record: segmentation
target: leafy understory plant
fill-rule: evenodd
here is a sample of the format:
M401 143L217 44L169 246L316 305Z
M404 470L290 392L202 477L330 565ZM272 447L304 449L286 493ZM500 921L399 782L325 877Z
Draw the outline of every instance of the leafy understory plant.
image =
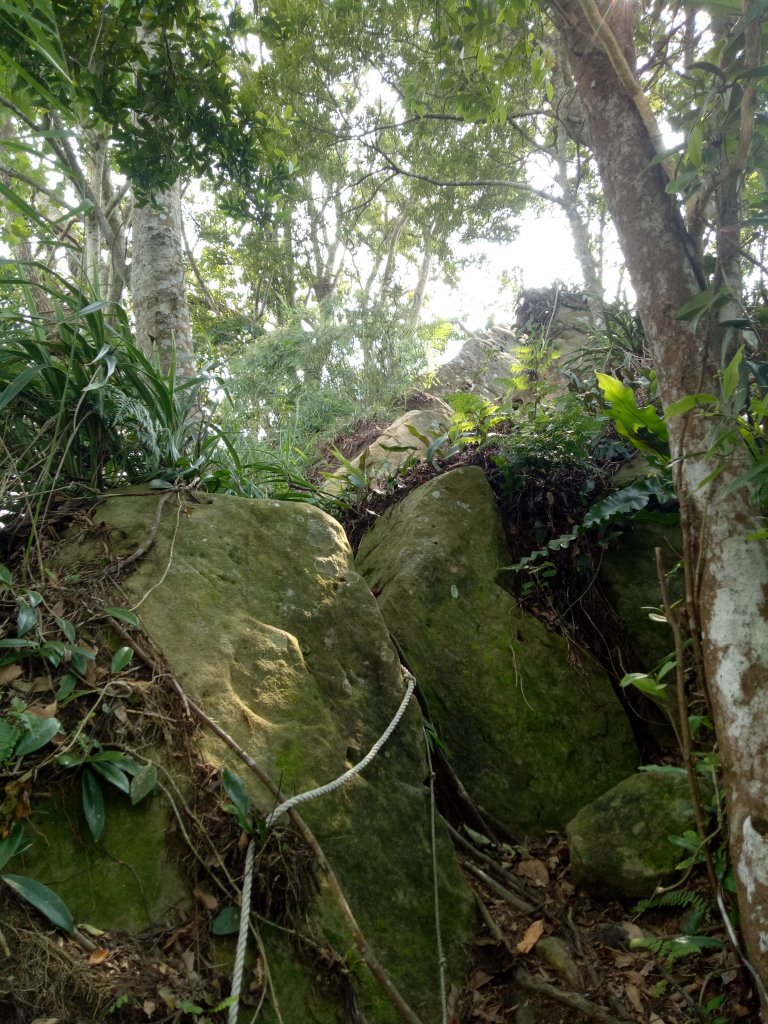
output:
M711 913L711 905L697 893L686 889L663 892L641 901L634 908L634 914L639 916L650 910L662 908L687 909L689 912L682 924L682 929L679 935L636 938L631 940L632 948L647 949L668 966L681 958L698 955L707 950L723 949L723 944L719 939L700 934L699 929Z
M652 405L639 407L633 389L609 374L596 372L597 381L606 403L606 413L614 423L619 434L645 455L652 464L652 473L615 491L590 507L581 522L574 525L571 530L551 539L541 548L531 552L507 569L516 572L527 569L548 558L551 553L565 549L586 532L595 527L603 527L619 521L644 515L650 518L669 518L669 513L651 512L649 506L670 507L675 503L676 497L669 467L669 440L666 424Z
M605 526L617 521L625 519L646 508L653 499L660 504L668 504L674 500L674 494L671 483L657 477L651 477L632 484L612 493L589 509L581 523L576 524L570 531L552 539L543 547L530 553L512 565L504 568L508 571L518 571L529 568L542 559L546 559L550 553L564 549L589 530L598 526Z

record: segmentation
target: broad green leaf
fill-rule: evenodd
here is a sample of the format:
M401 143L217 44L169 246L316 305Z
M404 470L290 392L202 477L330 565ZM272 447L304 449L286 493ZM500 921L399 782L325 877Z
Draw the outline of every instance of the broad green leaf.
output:
M741 81L768 77L768 64L764 64L744 71L738 72L733 76L734 80Z
M22 733L21 729L4 718L0 718L0 765L9 760L12 756L17 742Z
M156 789L157 781L157 770L154 764L145 765L135 774L130 787L130 797L133 805L137 804Z
M250 814L251 807L249 798L246 792L243 780L237 775L225 767L222 776L222 783L225 791L232 801L243 820L247 820Z
M76 678L71 673L67 673L61 680L55 694L57 702L65 701L73 692L76 686L77 682Z
M723 393L726 398L731 398L739 385L741 374L741 370L744 359L743 349L739 349L724 371L723 374Z
M681 415L687 412L691 409L701 405L716 405L718 401L717 396L707 393L701 393L693 395L688 395L669 405L664 412L667 419Z
M24 835L22 826L19 822L15 822L11 828L10 834L6 837L0 840L0 872L13 857L27 849L32 844L24 842Z
M666 684L659 684L654 678L643 673L630 673L623 677L620 684L622 687L633 686L644 694L652 698L660 700L664 699L666 692Z
M111 784L126 794L130 792L131 783L127 775L117 766L113 763L108 761L98 762L92 759L89 762L90 769L95 772Z
M83 771L81 784L83 812L90 831L95 842L99 841L103 833L105 824L105 811L103 794L97 778L87 766Z
M115 674L120 672L133 660L134 652L130 647L124 646L118 649L113 656L111 663L111 672Z
M0 879L7 884L19 895L44 915L54 925L70 933L74 930L74 919L68 908L61 898L49 888L41 883L23 876L8 874L2 874Z
M59 755L55 759L56 763L65 768L80 767L86 758L69 753L64 753Z
M732 300L733 294L730 288L722 287L714 291L710 288L695 294L676 312L676 319L689 321L694 328L704 314L708 312L715 312Z
M56 717L44 719L31 716L24 716L29 723L29 727L17 744L14 752L15 756L24 756L34 752L46 745L61 729L61 724Z
M24 635L34 628L37 622L37 615L36 611L23 601L18 604L17 625L17 633L19 637L24 637Z
M69 620L56 616L55 621L70 643L75 643L76 639L76 631L73 623Z
M136 613L128 609L110 606L105 608L104 612L111 617L125 622L135 627L140 626L140 621Z
M211 934L223 936L224 935L235 934L239 931L240 915L240 909L234 906L225 907L218 913L211 926Z
M688 137L687 156L691 163L699 170L702 165L703 133L701 123L697 122L692 127Z
M12 586L12 575L9 569L4 564L0 564L0 582L8 586Z

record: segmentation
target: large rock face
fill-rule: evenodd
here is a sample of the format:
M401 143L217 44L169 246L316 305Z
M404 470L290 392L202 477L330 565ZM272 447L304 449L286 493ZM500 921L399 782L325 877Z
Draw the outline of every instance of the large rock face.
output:
M356 565L378 596L381 611L427 693L432 716L454 766L469 792L489 811L515 831L537 832L564 825L579 809L635 770L636 752L629 724L605 674L588 655L569 649L566 641L520 610L512 596L497 583L498 572L509 562L491 490L480 468L472 467L447 473L418 488L388 514L362 542Z
M352 566L350 550L340 524L316 509L297 504L213 496L179 509L175 495L164 506L156 545L125 583L124 605L140 601L141 620L189 695L290 794L331 781L361 758L387 726L405 693L399 663L373 595ZM439 1017L428 797L420 712L413 701L396 732L364 774L344 788L300 808L331 863L365 936L407 1000L428 1021ZM447 837L440 830L436 847L449 975L460 985L474 908ZM109 499L95 517L108 527L111 549L123 556L137 548L150 532L159 496L130 494ZM276 991L295 1007L291 1020L341 1021L340 1008L320 1007L310 977L294 961L282 976L279 964L288 962L286 948L273 948ZM200 757L205 764L227 765L245 780L254 800L266 811L273 802L218 738L202 729ZM330 942L344 958L354 944L322 892L310 917L319 942ZM367 1018L385 1024L397 1018L363 970L356 969L362 980L361 1007ZM71 891L58 885L61 896L74 901L89 886L79 871ZM146 835L158 857L163 855L162 828ZM174 886L165 910L180 896Z

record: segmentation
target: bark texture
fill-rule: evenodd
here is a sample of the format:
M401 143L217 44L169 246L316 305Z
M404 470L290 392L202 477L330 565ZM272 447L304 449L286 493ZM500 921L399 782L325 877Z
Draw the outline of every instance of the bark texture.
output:
M745 467L738 450L718 480L701 485L714 466L705 459L713 423L694 413L671 420L669 424L680 506L690 519L692 544L687 557L693 601L701 635L704 670L724 768L732 860L737 878L742 928L749 956L764 985L768 982L768 614L768 545L747 539L756 524L744 489L727 494L728 486ZM704 319L695 330L674 316L681 306L706 284L674 198L665 193L665 171L657 161L653 139L635 100L626 91L599 39L588 29L580 0L550 0L549 8L558 27L590 125L591 139L611 213L615 222L659 379L660 393L665 406L683 396L702 391L718 393L719 335ZM600 11L614 31L630 67L635 67L621 3Z
M133 216L131 283L137 344L148 356L157 351L161 367L167 371L171 363L172 353L175 345L177 372L182 376L191 377L194 370L194 354L184 275L180 187L177 181L168 191L154 197L154 202L134 209Z

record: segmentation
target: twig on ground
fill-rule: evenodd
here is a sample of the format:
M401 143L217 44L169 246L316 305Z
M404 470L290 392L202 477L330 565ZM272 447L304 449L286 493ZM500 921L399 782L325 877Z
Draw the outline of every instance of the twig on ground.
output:
M536 907L520 898L487 874L487 873L469 861L465 861L464 865L468 871L481 881L489 890L502 899L519 912L526 915L531 915L539 913L541 907Z
M550 983L537 979L522 969L518 968L513 975L515 983L525 990L535 992L557 1001L602 1024L628 1024L628 1018L616 1018L603 1008L575 992L564 990Z

